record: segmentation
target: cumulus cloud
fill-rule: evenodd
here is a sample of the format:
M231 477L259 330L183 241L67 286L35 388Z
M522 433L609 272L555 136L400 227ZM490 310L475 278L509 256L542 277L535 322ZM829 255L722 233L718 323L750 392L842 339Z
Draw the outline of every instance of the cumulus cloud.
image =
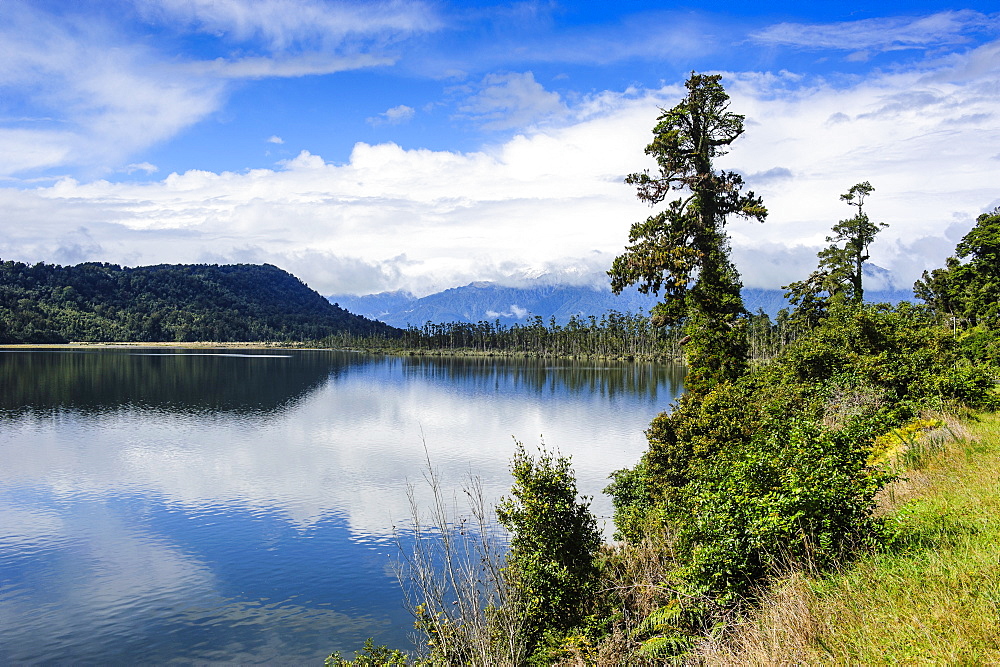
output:
M283 139L277 135L273 135L267 139L267 143L277 144L280 145L285 143Z
M8 219L3 258L38 261L62 256L127 264L206 261L268 261L294 272L322 293L361 293L406 288L420 295L480 279L513 282L534 279L597 282L626 242L629 226L652 212L621 182L625 174L653 166L643 152L660 107L671 107L682 95L679 87L601 92L570 106L524 73L489 78L471 91L470 113L483 122L501 121L500 109L524 114L522 123L561 112L559 124L543 124L481 151L465 152L405 148L395 144L356 144L347 162L333 163L307 150L273 168L236 172L186 171L143 184L67 180L30 190L0 189L0 205ZM893 284L906 287L926 268L939 267L976 216L995 201L1000 166L986 147L1000 145L994 113L1000 103L1000 41L970 51L838 85L789 73L725 73L733 110L747 115L748 131L716 165L745 175L747 187L762 195L770 213L765 225L734 220L729 224L734 258L748 287L777 287L808 275L832 225L853 213L838 197L855 183L868 180L876 187L865 207L873 219L889 223L872 247L872 262L892 273Z
M375 117L368 117L367 122L374 126L389 124L387 125L397 125L409 121L415 114L415 110L411 107L404 105L399 105L389 109Z

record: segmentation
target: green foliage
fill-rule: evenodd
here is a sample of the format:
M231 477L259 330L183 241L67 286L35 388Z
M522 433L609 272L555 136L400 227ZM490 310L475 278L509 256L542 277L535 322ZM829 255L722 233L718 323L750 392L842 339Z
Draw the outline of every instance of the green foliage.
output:
M690 337L688 391L701 394L715 382L738 377L746 368L745 338L733 329L744 312L739 275L729 258L728 238L724 230L728 214L763 221L767 213L760 198L750 192L742 194L743 180L738 173L713 171L713 158L727 154L727 148L744 132L744 117L728 111L729 97L721 84L721 76L692 74L686 83L687 95L678 105L662 112L653 131L654 138L644 151L657 161L658 173L651 177L648 171L628 175L626 183L637 186L637 197L653 206L662 202L676 190L686 191L684 196L670 202L665 210L631 226L626 252L615 259L609 274L613 290L617 293L636 283L641 293L663 294L663 301L653 308L652 317L655 325L686 322L685 331Z
M601 543L601 535L586 498L579 499L569 457L554 456L542 448L534 460L519 442L511 466L515 482L510 497L503 499L497 507L498 519L512 534L506 570L508 584L518 590L518 614L524 623L523 638L530 652L537 646L546 632L563 632L582 622L596 582L598 572L594 556Z
M890 478L867 467L874 432L871 424L856 422L837 432L810 420L787 419L757 433L745 446L725 448L718 455L699 461L697 473L686 490L685 506L694 513L689 519L678 523L679 546L688 560L689 578L724 602L734 602L751 592L754 586L768 576L792 566L825 568L833 565L874 531L874 493Z
M390 649L384 645L375 646L372 638L368 638L361 651L356 651L354 659L349 659L342 657L339 651L334 653L327 657L324 663L325 667L392 667L397 666L404 667L410 663L406 654L396 649Z
M551 319L547 326L539 315L524 324L503 325L498 319L494 321L437 323L429 322L420 327L410 326L397 337L340 333L321 341L330 347L372 349L397 352L421 353L438 351L491 355L555 356L674 360L680 357L678 341L681 337L677 329L654 326L650 318L639 314L610 310L599 317L592 315L585 318L574 314L563 326Z
M88 263L67 267L40 263L33 266L9 261L0 263L0 343L48 343L73 341L297 341L318 339L337 331L391 336L399 332L389 326L351 314L335 306L287 272L270 265L167 265L130 268L108 264Z
M1000 330L986 325L978 325L963 332L958 340L965 356L975 362L985 362L1000 367Z
M937 326L924 310L911 305L858 307L846 303L834 306L819 326L786 346L778 356L735 381L718 383L704 395L685 394L669 413L658 415L647 432L649 448L636 468L615 472L607 492L612 495L619 534L630 542L640 540L650 518L663 523L673 537L671 547L688 585L728 605L751 593L764 578L789 567L829 568L842 561L879 531L873 516L874 495L892 476L872 464L875 438L927 409L952 409L959 406L986 407L993 405L996 380L989 368L968 362L950 330Z
M980 215L975 226L956 246L956 257L948 258L946 267L927 272L914 285L915 294L930 305L939 315L961 319L973 325L980 324L995 328L1000 320L1000 207L991 212Z
M653 495L648 488L649 477L644 460L634 467L622 469L612 472L609 477L613 481L602 491L611 497L614 511L616 530L613 538L620 539L638 540L645 531L657 506L652 500Z

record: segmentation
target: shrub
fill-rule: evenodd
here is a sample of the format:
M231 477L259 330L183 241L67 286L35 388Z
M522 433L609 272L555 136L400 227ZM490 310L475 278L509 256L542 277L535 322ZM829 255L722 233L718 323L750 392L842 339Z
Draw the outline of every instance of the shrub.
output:
M787 346L779 355L733 382L722 382L701 396L684 395L670 412L655 417L647 433L649 448L635 468L615 472L607 492L613 496L617 532L628 541L638 540L651 520L661 521L672 538L679 564L693 590L709 593L721 602L732 602L749 593L768 576L789 566L828 567L842 560L878 533L872 514L875 494L891 477L872 465L874 438L916 417L923 410L958 404L981 407L991 404L995 382L989 370L965 362L951 332L936 326L922 310L902 303L898 308L881 305L866 307L834 306L819 326Z
M540 448L537 460L528 455L519 442L510 468L515 479L511 497L504 498L497 507L498 520L511 532L510 550L505 571L508 584L520 592L517 597L525 642L529 651L535 648L547 632L565 632L583 620L598 574L595 555L601 543L601 535L586 498L579 499L569 457L555 456Z

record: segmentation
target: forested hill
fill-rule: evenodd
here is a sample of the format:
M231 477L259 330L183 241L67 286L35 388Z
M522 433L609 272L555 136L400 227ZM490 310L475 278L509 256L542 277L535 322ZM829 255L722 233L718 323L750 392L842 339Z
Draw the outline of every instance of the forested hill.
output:
M396 330L380 322L355 315L331 303L290 273L271 265L161 265L129 268L105 263L85 263L70 267L40 263L32 265L8 261L0 263L0 343L90 341L295 341L319 339L337 332L393 335Z

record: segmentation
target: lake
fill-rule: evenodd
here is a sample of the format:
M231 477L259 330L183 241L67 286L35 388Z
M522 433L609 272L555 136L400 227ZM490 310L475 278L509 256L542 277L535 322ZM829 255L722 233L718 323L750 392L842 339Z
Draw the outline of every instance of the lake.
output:
M399 552L393 526L405 526L410 516L406 485L413 484L419 503L429 496L422 479L427 455L451 494L474 474L491 502L510 490L508 463L517 438L533 451L540 442L571 456L581 492L594 497L592 510L603 519L611 516L610 500L601 494L609 472L635 463L645 448L644 428L681 392L683 368L668 365L524 359L389 357L319 350L113 348L76 350L0 350L0 663L319 663L334 649L350 655L368 638L407 650L413 621L404 604L394 568Z

